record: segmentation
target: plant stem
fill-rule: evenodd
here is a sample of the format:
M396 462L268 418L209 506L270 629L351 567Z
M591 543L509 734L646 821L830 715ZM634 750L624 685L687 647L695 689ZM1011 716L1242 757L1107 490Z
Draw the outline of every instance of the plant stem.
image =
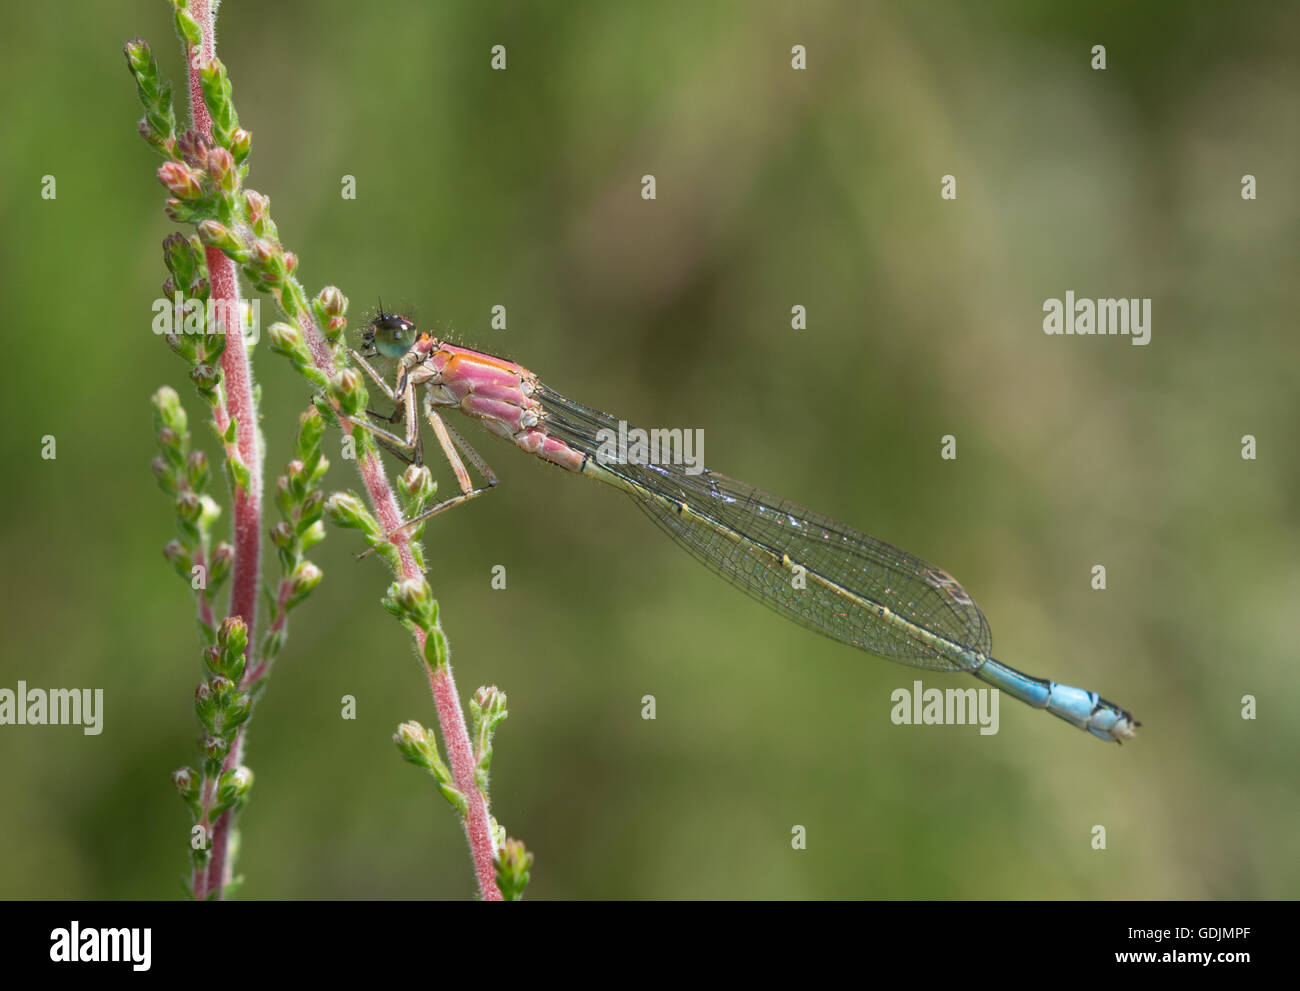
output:
M487 804L476 778L476 763L460 704L450 663L429 669L430 684L454 782L469 804L464 824L482 896L486 900L503 900L497 885L494 862L496 851Z
M463 822L481 895L484 900L502 900L496 881L494 862L496 848L486 801L477 783L474 754L449 663L427 667L442 738L455 784L467 800L468 810ZM369 451L358 459L358 468L376 518L385 532L391 533L400 555L401 579L422 579L423 575L410 549L407 530L398 531L404 520L377 453ZM317 366L328 375L332 370L328 347L320 331L309 317L302 317L297 322ZM425 656L426 631L416 628L413 632L419 656ZM341 419L342 429L349 434L354 430L350 422Z
M263 465L248 353L241 327L225 327L225 346L221 357L224 401L213 411L218 431L226 431L232 418L237 422L236 446L241 459L249 470L249 486L245 489L232 479L234 553L229 615L241 617L248 628L246 670L255 669L256 617L260 579L260 551ZM215 58L214 4L207 0L191 0L189 10L203 31L200 50L187 49L190 108L194 127L211 141L212 123L205 103L200 78L200 62ZM213 894L219 899L232 878L228 854L234 810L226 810L210 827L211 857L205 869L195 871L193 886L195 899L203 900ZM239 313L240 292L235 264L216 247L205 248L212 298L221 303L215 310L224 321L228 314ZM240 766L245 732L241 726L223 764L223 771Z

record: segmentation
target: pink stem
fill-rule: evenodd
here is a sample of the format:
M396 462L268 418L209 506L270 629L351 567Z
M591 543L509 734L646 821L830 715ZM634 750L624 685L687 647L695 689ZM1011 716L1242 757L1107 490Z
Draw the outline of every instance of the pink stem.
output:
M429 679L454 782L468 802L468 811L464 824L481 893L485 900L503 900L495 879L495 846L487 804L477 782L475 760L449 663L429 670Z
M258 427L252 387L252 375L242 328L228 328L221 360L225 402L216 406L215 418L218 429L224 431L233 417L237 422L236 450L251 476L248 489L234 485L233 504L234 557L233 561L230 614L242 617L248 631L247 666L252 667L260 572L262 460L257 437ZM191 0L189 10L203 31L198 60L193 50L187 51L190 103L194 127L211 140L211 120L204 101L200 77L200 64L215 57L214 17L211 0ZM202 900L214 891L219 899L231 877L227 854L233 817L228 810L211 827L211 855L205 877L195 876L194 896ZM239 312L239 286L235 264L216 247L205 248L212 297L220 302L215 311L223 316ZM223 766L224 771L238 766L242 758L243 731L238 731Z
M481 894L484 900L501 900L502 896L495 880L495 843L486 802L478 786L473 750L459 701L451 669L449 663L429 670L430 684L454 782L468 802L468 813L463 822ZM358 466L381 528L390 534L404 523L397 502L390 488L379 457L372 452L359 460ZM400 552L402 579L419 579L423 576L411 552L406 531L400 531L392 537ZM300 327L311 341L311 335L321 336L310 321L301 321ZM426 638L424 631L417 629L414 634L422 657ZM352 433L351 424L343 422L344 431ZM328 372L331 366L327 365L321 370Z

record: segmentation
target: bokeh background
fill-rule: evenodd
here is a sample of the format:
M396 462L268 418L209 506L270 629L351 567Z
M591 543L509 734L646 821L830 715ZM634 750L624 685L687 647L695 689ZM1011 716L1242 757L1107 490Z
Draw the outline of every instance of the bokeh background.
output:
M769 612L702 570L618 494L549 468L470 428L502 482L494 493L431 524L426 542L462 694L494 682L511 698L493 766L493 811L536 855L531 898L1292 898L1300 894L1300 691L1294 678L1300 462L1297 443L1300 7L1148 4L772 3L228 3L218 39L254 149L249 184L265 193L309 292L333 282L351 298L354 328L376 298L413 305L422 326L526 363L557 389L641 425L703 427L709 464L922 555L957 576L990 616L997 656L1030 672L1102 691L1145 723L1133 745L1112 747L1007 699L996 737L965 727L895 727L889 692L913 684L966 687L969 680L907 669L819 638ZM148 329L168 223L121 43L142 34L178 82L182 63L164 2L5 6L1 296L6 308L0 503L0 686L103 687L105 732L0 726L0 897L164 899L180 895L189 821L168 774L196 757L192 693L200 672L189 590L161 559L172 511L151 477L150 392L171 382L200 417L184 367ZM243 819L242 898L461 898L473 892L463 836L432 782L400 760L389 738L399 720L435 718L404 632L377 604L388 576L351 533L334 532L313 554L327 578L300 611L248 740L256 784ZM1041 305L1066 292L1153 298L1153 342L1044 336ZM263 345L257 355L271 481L282 469L309 388ZM330 488L358 487L334 440ZM508 71L488 71L491 45L507 45ZM509 330L489 329L490 306L507 305ZM809 70L791 71L791 45L808 46ZM957 176L957 201L939 199L942 175ZM808 330L789 328L794 303L808 307ZM658 200L640 199L644 173L658 177ZM1090 69L1091 45L1106 45L1107 70ZM952 433L959 459L940 460L940 437ZM57 436L57 460L40 459L42 435ZM1245 173L1257 176L1259 200L1240 198ZM1258 438L1258 460L1241 459L1242 435ZM1088 584L1096 563L1109 569L1105 592ZM355 722L338 717L346 694L360 703ZM57 200L40 198L42 175L57 177ZM807 827L808 850L790 849L794 825ZM1258 720L1241 719L1242 696L1258 699ZM356 176L357 199L340 198L341 176ZM495 564L507 567L508 589L489 586ZM658 719L640 718L645 694L657 698Z

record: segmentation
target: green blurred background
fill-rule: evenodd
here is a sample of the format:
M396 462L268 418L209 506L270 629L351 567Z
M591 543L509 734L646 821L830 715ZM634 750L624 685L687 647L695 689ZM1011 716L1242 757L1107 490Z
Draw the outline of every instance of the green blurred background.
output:
M309 292L333 282L351 298L354 329L377 297L413 305L422 326L525 363L560 391L641 425L703 427L709 464L906 548L956 574L991 619L997 657L1028 671L1104 692L1143 720L1138 740L1120 749L1007 699L995 737L964 727L894 727L888 717L894 688L972 684L865 656L802 630L729 588L672 545L625 498L531 460L471 426L469 435L502 478L496 492L431 524L426 540L461 693L495 682L511 699L493 767L493 812L537 854L531 898L1296 898L1300 884L1295 602L1300 594L1297 421L1299 7L1099 4L1087 13L1052 4L674 3L229 3L221 10L219 47L254 147L249 185L266 193ZM184 367L148 329L168 223L121 43L142 34L177 82L182 62L162 1L5 7L2 293L10 314L3 372L2 686L103 687L105 731L0 726L0 897L174 898L185 870L188 817L167 776L196 757L192 693L200 672L189 590L161 559L172 511L151 476L150 392L171 382L202 427ZM399 720L435 718L404 632L378 605L388 574L351 533L335 531L313 554L327 578L293 623L246 752L257 781L243 819L242 898L467 897L472 881L460 826L429 780L400 760L389 738ZM1071 288L1082 296L1153 297L1153 342L1044 336L1041 304ZM273 484L310 389L264 345L256 355ZM359 486L331 434L330 489ZM507 45L508 71L488 72L491 45ZM794 43L808 46L809 70L790 70ZM957 176L958 200L939 199L940 177ZM808 307L809 329L789 329L793 304ZM496 303L508 306L509 330L488 328ZM1240 199L1244 173L1258 177L1259 200ZM339 718L342 695L358 697L359 719ZM639 198L644 173L658 177L658 200ZM1106 45L1108 69L1089 68L1091 45ZM1258 461L1241 459L1242 435L1258 437ZM40 459L42 435L57 436L58 460ZM1109 589L1089 588L1095 563L1107 565ZM940 437L952 433L959 459L940 460ZM1242 695L1258 698L1258 720L1240 718ZM57 200L40 198L42 175L57 177ZM791 850L793 826L808 828L808 850ZM357 199L340 198L341 176L356 176ZM490 588L495 564L507 567L508 590ZM640 719L645 694L657 698L658 720ZM1107 827L1108 850L1091 848L1093 826Z

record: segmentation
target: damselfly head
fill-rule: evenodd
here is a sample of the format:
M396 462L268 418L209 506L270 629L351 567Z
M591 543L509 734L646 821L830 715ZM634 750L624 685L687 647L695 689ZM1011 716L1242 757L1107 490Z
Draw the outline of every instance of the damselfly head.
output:
M375 349L387 358L399 359L406 353L419 337L419 333L414 323L399 314L383 312L381 303L379 311L363 333L363 341L368 349Z

